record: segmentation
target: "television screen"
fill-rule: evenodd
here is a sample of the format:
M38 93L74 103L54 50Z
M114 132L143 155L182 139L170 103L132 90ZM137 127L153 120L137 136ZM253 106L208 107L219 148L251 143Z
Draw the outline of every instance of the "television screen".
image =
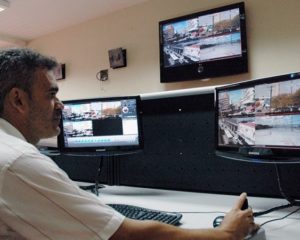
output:
M160 48L160 68L161 82L172 82L188 80L199 79L229 75L247 72L248 70L245 15L244 2L221 7L159 22Z
M61 132L58 138L58 146L61 152L88 152L119 151L137 149L142 148L142 138L141 119L140 100L140 96L128 96L124 97L118 97L76 100L63 101L64 107L60 124Z
M283 75L243 82L216 88L216 142L217 150L225 152L227 151L252 156L265 156L271 159L290 157L299 157L300 149L300 73L293 73Z

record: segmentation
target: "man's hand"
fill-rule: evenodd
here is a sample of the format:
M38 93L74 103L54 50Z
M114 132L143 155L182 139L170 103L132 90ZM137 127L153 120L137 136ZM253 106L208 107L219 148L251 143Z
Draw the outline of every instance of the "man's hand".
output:
M242 193L236 203L230 211L231 212L227 213L221 225L220 224L220 229L221 229L231 234L235 238L239 240L242 239L249 234L253 232L258 230L259 226L259 225L255 224L254 221L252 209L248 208L249 209L241 210L241 209L247 196L246 193Z

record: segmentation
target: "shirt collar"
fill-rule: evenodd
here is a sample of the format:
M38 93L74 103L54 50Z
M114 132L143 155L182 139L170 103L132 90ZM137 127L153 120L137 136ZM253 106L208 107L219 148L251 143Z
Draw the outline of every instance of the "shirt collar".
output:
M0 118L0 130L1 130L8 134L23 140L26 141L27 141L21 133L21 132L17 130L14 126L9 123L9 122L2 118Z

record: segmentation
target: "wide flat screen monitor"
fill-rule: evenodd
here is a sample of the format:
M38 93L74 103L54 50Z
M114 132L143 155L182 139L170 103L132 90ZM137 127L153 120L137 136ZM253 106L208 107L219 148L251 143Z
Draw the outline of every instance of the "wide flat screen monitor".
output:
M161 83L201 79L243 73L248 71L247 48L245 13L245 4L242 2L194 13L187 15L165 20L159 22L160 52L160 69Z
M276 161L300 160L300 72L270 77L237 83L217 88L215 93L216 101L216 119L215 123L216 135L216 148L219 153L232 153L260 159L264 158Z
M64 107L60 124L61 132L58 138L58 147L61 152L95 152L118 151L126 151L138 149L141 149L143 145L143 140L141 118L141 101L139 96L127 96L123 97L115 97L88 99L63 101Z

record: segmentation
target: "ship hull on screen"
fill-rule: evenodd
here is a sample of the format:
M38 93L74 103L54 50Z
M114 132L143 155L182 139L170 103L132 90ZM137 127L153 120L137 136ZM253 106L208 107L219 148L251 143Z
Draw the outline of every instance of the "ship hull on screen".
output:
M240 83L226 86L216 89L216 99L217 109L216 114L217 136L217 150L230 150L243 152L243 149L248 149L247 154L258 155L266 153L275 155L281 151L286 153L289 150L293 150L289 153L299 153L300 147L300 73L295 73L250 81Z
M65 101L62 114L61 129L61 133L59 137L59 144L61 151L107 151L112 150L135 149L141 148L142 142L140 116L140 112L139 108L140 102L140 97L115 97L113 98L103 98Z

